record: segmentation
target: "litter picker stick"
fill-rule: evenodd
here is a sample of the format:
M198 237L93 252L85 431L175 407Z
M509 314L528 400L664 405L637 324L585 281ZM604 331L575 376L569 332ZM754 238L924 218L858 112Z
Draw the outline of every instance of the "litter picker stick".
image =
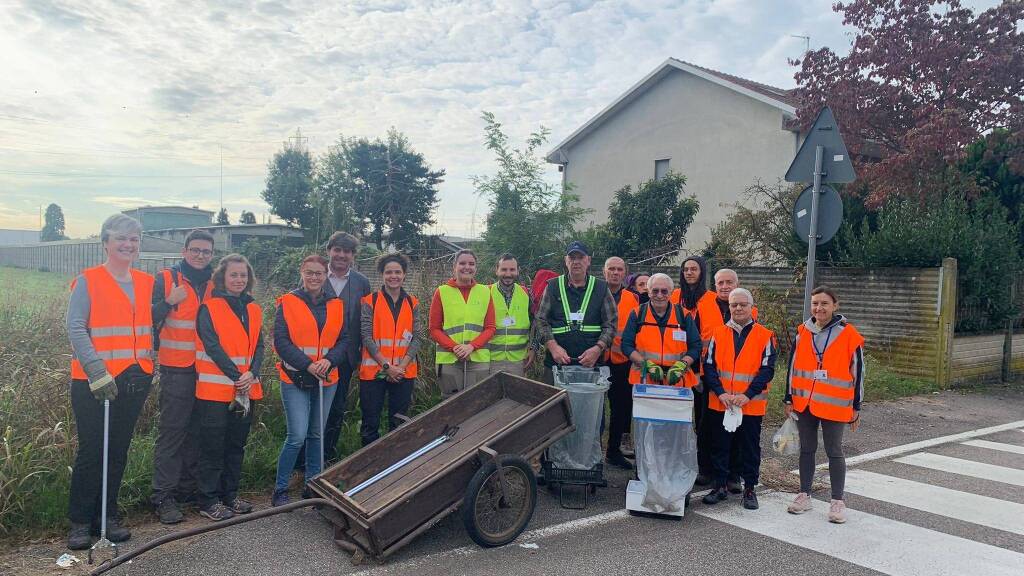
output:
M324 445L324 430L325 426L324 403L324 392L325 380L318 378L319 408L320 454L319 452L320 462L320 473L323 473L325 464L324 457L325 452Z
M368 479L358 485L345 493L346 496L351 497L383 478L436 447L453 438L458 431L458 427L453 427L445 431L443 435L432 441L423 447Z
M118 553L118 548L116 544L108 540L106 536L107 530L107 512L109 445L110 399L104 399L104 419L102 469L101 517L100 538L90 549L88 555L88 562L91 566L93 562L93 554L94 550L105 548L113 548L115 558Z

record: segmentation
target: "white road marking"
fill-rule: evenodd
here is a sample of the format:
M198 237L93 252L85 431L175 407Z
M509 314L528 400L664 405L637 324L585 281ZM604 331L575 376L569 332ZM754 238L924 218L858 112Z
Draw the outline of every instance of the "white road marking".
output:
M850 466L921 450L935 446L960 441L1013 429L1020 429L1023 433L1024 420L984 428L935 438L898 446L897 446L846 458L846 464ZM827 469L828 462L817 465L815 469ZM799 473L798 469L790 471L795 474Z
M760 494L761 509L749 512L737 505L722 505L700 508L697 514L800 547L822 553L859 566L894 576L963 576L969 574L981 574L987 576L1020 576L1024 560L1024 554L917 526L854 510L847 509L848 524L838 525L827 522L827 505L816 500L814 510L799 516L789 515L785 510L793 495L771 492Z
M983 448L1011 453L1024 455L1024 446L1013 444L1002 443L985 440L970 440L961 443L970 446Z
M987 480L1024 487L1024 470L995 465L942 455L924 452L912 454L895 460L895 462Z
M930 513L1018 534L1024 535L1024 505L1017 503L941 487L858 469L848 471L845 488L846 492Z

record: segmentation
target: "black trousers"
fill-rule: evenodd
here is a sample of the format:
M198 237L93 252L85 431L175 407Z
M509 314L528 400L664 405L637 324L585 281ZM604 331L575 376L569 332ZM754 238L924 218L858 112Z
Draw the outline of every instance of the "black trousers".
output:
M632 387L628 381L630 362L620 364L609 364L610 374L610 386L607 394L610 407L609 437L607 448L607 453L611 454L619 452L621 440L624 433L629 431L632 414Z
M102 489L104 426L104 403L96 399L89 390L88 380L76 379L70 383L71 402L76 424L78 446L70 484L68 515L71 522L79 524L98 522L101 513ZM137 419L151 387L152 375L144 373L138 365L129 368L116 377L118 395L110 404L107 512L109 517L117 517L117 500Z
M333 401L324 426L324 452L325 466L340 460L337 447L344 421L349 387L354 371L353 367L346 361L339 368L339 380ZM297 464L305 461L303 448L297 459Z
M708 409L708 389L705 384L703 392L693 389L694 397L694 424L697 435L698 465L700 475L713 476L712 454L715 430L721 428L723 413ZM739 472L740 452L738 444L733 444L730 450L730 477L736 477Z
M714 487L725 486L730 475L738 473L742 478L747 488L753 488L758 483L761 457L760 440L763 416L752 416L744 415L740 425L734 433L727 432L722 425L724 413L709 409L706 420L717 424L712 429L713 439L711 458L713 466ZM731 462L731 453L735 446L739 451L740 458L737 466Z
M200 446L198 483L199 501L200 507L205 508L219 501L226 503L233 502L237 495L244 455L244 450L250 429L255 405L243 418L240 413L229 411L230 402L221 402L196 399L197 416L200 426Z
M380 416L387 396L388 431L395 430L400 424L395 414L407 415L410 407L415 380L411 378L404 378L395 383L379 380L360 380L359 387L361 414L361 423L360 430L362 446L366 446L379 438Z
M167 497L185 497L196 491L196 480L198 472L198 441L199 425L195 407L197 401L195 395L196 371L174 370L161 367L160 376L160 394L159 398L160 416L157 439L155 444L151 502L156 505Z

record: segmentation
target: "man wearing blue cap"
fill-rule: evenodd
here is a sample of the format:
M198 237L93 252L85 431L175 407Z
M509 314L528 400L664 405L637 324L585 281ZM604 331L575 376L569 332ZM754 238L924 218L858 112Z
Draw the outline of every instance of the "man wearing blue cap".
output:
M549 280L539 305L535 319L538 330L539 341L547 347L548 353L545 359L545 381L553 382L551 366L556 365L579 364L591 368L600 362L606 350L610 348L615 334L617 318L617 305L605 282L588 274L591 258L588 248L581 241L573 241L567 246L565 260L567 274Z

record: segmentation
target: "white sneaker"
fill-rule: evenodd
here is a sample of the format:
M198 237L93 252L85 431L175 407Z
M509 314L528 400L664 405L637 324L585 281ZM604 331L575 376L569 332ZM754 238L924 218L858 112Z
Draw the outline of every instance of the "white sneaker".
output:
M831 502L830 509L828 515L828 520L833 523L842 524L846 522L845 503L841 500L833 500Z
M787 511L792 514L801 514L811 510L813 501L807 493L800 492L796 497L792 503L788 506Z

